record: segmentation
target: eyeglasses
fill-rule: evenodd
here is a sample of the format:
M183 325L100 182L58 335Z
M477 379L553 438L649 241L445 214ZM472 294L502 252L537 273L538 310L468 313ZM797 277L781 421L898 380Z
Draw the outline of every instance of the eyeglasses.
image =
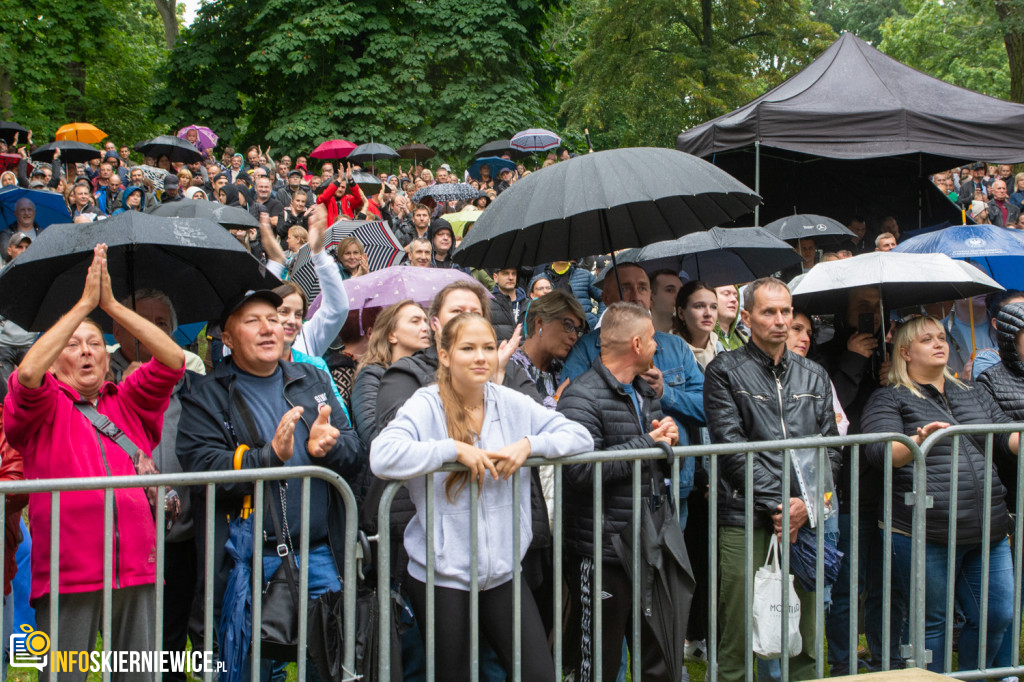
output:
M571 320L567 318L562 318L561 321L563 330L567 333L575 333L576 337L579 338L585 333L585 325L575 326Z

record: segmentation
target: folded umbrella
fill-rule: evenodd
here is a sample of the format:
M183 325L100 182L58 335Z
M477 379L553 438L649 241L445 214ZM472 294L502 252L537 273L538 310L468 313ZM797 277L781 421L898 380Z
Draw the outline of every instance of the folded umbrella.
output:
M260 228L259 220L243 208L225 205L210 201L176 201L162 204L156 207L150 214L155 216L185 218L200 218L213 221L225 228Z
M458 264L475 267L516 267L581 258L672 239L735 219L751 211L761 201L755 193L728 174L705 161L685 153L663 148L624 148L579 156L520 179L497 197L452 255Z
M470 177L476 180L481 180L481 169L485 164L489 167L491 179L495 179L503 169L516 170L516 163L509 160L494 156L480 157L469 167L468 172Z
M229 522L227 541L224 546L226 553L234 562L227 579L221 607L221 616L218 624L219 660L224 663L224 669L218 678L220 682L242 682L245 678L246 662L249 656L252 636L252 571L251 567L254 545L254 519L251 514L244 512Z
M70 222L72 217L61 194L54 192L24 189L16 186L10 186L0 190L0 229L10 226L17 220L14 211L19 198L28 198L33 202L36 211L35 222L41 228L45 228L52 224ZM6 244L0 244L0 248L6 248Z
M157 159L163 156L167 156L171 162L194 163L202 160L202 155L196 147L186 140L171 135L162 135L139 143L135 145L134 149L144 155Z
M561 138L553 132L542 129L529 129L515 134L510 140L509 144L512 149L529 152L545 151L557 147L561 142Z
M805 590L812 592L816 589L817 536L815 532L805 526L799 529L796 542L790 544L790 570L797 578ZM838 578L842 560L845 556L826 538L824 545L824 554L823 558L824 576L823 586L828 587L834 584Z
M101 158L102 154L99 150L85 143L71 140L63 140L46 144L39 147L29 154L34 161L52 162L56 150L60 148L60 161L66 163L73 163L86 162L92 159Z
M59 141L71 140L90 144L97 143L108 136L106 133L90 123L78 122L62 125L55 133L55 139Z
M674 240L660 242L638 249L632 249L616 256L617 263L633 262L641 265L650 272L666 268L675 271L685 271L690 280L701 280L714 287L747 282L768 275L801 262L802 258L790 245L761 228L720 228L716 227L704 232L696 232Z
M122 298L141 288L157 289L168 295L174 305L179 323L199 322L218 318L224 306L244 290L272 288L281 283L218 223L202 219L168 218L129 211L105 220L87 224L56 224L41 232L31 246L0 273L0 314L30 331L46 331L78 301L87 270L92 261L94 246L100 242L108 245L108 266L115 296ZM109 328L110 318L98 315L98 320Z

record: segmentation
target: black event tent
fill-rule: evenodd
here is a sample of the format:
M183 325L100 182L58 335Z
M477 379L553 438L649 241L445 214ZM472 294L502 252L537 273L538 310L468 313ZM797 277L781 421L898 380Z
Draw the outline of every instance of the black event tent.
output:
M930 174L975 160L1002 163L1024 162L1024 106L966 90L921 73L889 57L847 32L801 72L739 109L679 134L676 149L706 158L756 190L764 198L757 224L798 212L823 214L846 222L856 214L874 220L894 214L905 230L945 221L960 223L960 211L927 180Z

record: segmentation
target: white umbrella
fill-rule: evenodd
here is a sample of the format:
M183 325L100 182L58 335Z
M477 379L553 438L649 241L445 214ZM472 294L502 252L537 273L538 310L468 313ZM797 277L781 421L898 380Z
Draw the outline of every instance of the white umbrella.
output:
M872 252L851 258L816 264L792 291L794 304L808 314L830 314L845 308L850 289L867 286L879 287L883 306L890 310L911 306L966 298L1003 289L997 282L970 264L954 260L943 254L921 254L890 252Z
M561 142L560 136L550 131L542 129L529 129L520 132L513 136L510 141L510 147L517 150L528 152L545 151L557 147Z

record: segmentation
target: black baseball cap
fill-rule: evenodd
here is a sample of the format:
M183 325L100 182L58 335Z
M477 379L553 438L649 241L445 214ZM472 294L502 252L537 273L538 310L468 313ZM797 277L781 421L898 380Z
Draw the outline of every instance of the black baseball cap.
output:
M248 302L256 300L266 301L276 308L282 304L283 300L280 296L273 291L264 289L265 290L249 290L239 295L230 301L224 308L221 314L220 321L221 330L223 329L230 316Z

